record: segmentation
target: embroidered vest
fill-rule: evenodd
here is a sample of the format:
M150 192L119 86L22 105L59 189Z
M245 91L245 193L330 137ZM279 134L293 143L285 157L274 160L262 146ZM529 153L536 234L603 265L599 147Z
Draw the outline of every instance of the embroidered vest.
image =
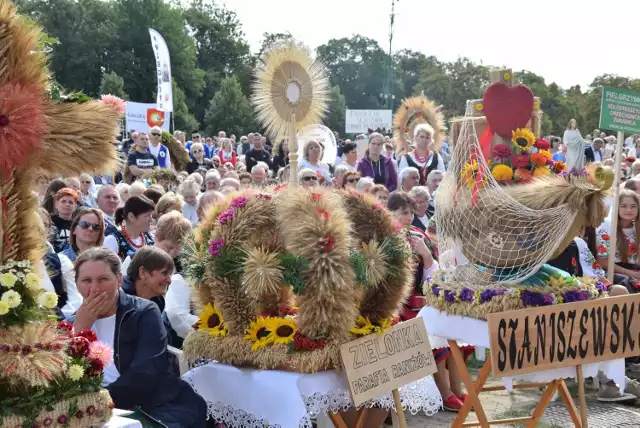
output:
M406 161L409 167L414 167L419 171L420 177L420 186L426 186L427 182L427 178L429 173L437 168L438 164L438 154L435 152L433 152L433 156L431 158L431 162L427 161L427 165L421 166L414 162L412 158L409 154L404 155Z

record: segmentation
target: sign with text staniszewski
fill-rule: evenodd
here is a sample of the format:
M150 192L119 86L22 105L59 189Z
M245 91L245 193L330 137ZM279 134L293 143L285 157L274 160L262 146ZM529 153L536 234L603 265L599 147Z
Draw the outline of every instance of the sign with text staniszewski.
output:
M342 345L340 351L353 403L357 406L371 399L432 374L437 371L436 363L429 342L427 332L422 318L418 317L412 320L400 323L379 334L373 333Z
M599 128L616 131L635 134L640 133L640 93L623 89L603 87L602 89L601 110Z
M374 131L378 129L384 129L386 133L392 130L392 110L354 110L350 109L346 110L345 125L345 133L367 133L369 129Z
M499 377L540 371L640 355L640 293L629 296L623 296L504 312L490 314L487 319L489 325L492 366L494 376Z

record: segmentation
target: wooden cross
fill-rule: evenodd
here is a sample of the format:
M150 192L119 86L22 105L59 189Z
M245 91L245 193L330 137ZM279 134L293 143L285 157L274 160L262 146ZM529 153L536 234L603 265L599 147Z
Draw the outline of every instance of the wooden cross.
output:
M29 260L33 263L42 258L45 240L35 226L37 198L31 193L38 173L67 176L87 172L108 172L117 165L117 155L114 143L118 130L116 121L120 118L121 112L106 103L94 101L84 102L52 101L48 91L49 76L46 56L40 47L41 33L39 29L18 15L14 5L8 0L0 0L0 265L9 259L20 260Z

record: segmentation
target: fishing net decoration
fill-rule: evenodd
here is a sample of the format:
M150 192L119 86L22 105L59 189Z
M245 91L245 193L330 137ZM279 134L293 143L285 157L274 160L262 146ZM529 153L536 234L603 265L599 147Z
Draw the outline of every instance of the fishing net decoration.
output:
M556 251L567 238L566 233L571 230L579 211L565 203L543 209L533 209L524 205L514 195L520 186L501 186L494 178L482 152L472 115L472 103L468 103L465 117L459 137L455 144L449 169L436 194L436 222L441 270L447 281L471 288L498 285L519 284L536 273L542 265L554 257ZM494 144L512 143L496 134Z

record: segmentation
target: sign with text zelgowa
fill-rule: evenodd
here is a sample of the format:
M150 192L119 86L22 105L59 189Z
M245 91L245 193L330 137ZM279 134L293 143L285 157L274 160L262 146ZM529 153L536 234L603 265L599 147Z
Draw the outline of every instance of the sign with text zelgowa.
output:
M497 313L488 316L492 365L494 376L506 376L521 374L640 355L640 294L624 296L520 310Z
M400 323L388 329L382 334L371 334L342 345L340 351L353 403L357 406L362 403L429 375L437 371L436 363L429 342L423 319L419 318Z

